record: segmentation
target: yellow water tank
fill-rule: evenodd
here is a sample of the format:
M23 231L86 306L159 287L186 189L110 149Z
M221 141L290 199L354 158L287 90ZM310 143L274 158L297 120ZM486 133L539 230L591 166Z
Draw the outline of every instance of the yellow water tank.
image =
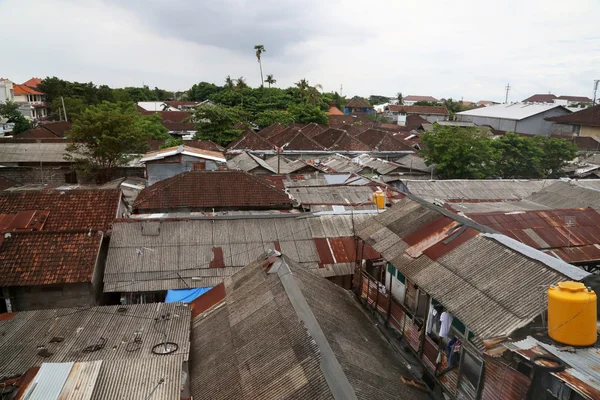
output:
M379 191L374 192L373 195L373 201L376 205L378 209L384 209L385 207L385 195L383 191L377 190Z
M574 346L589 346L595 343L597 339L596 317L597 315L597 297L594 291L587 288L583 283L570 281L565 281L548 289L548 335L553 339L558 342Z

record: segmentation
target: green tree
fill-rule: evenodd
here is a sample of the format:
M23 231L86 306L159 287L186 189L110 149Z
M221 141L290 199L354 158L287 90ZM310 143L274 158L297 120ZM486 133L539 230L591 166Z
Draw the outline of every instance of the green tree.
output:
M262 68L261 56L263 52L266 52L264 45L255 45L254 48L256 51L256 56L259 64L260 70L261 82L261 86L264 86L264 84Z
M19 104L9 101L4 103L0 103L0 118L4 118L9 122L14 122L19 119L23 115L18 111L19 107Z
M403 105L404 101L403 96L401 92L398 92L397 95L398 104L401 105Z
M179 146L184 145L184 141L183 140L178 138L171 137L165 141L160 147L161 149Z
M442 126L435 124L433 132L424 135L421 139L425 148L422 153L427 165L436 165L436 173L440 176L447 179L481 179L492 176L494 172L494 166L497 155L491 144L492 138L474 128L466 128L451 126Z
M234 81L228 74L225 79L225 88L228 89L233 89L235 85Z
M270 89L272 84L274 85L277 81L278 80L274 79L274 78L273 74L268 74L266 79L264 80L268 83L269 87Z
M29 120L22 115L20 115L17 117L10 121L14 123L13 132L12 130L13 135L17 135L29 129L35 128L35 124L34 122Z
M136 119L135 123L137 128L143 133L145 137L157 140L166 140L171 138L168 129L161 124L162 118L160 114L154 114L150 115L141 115Z
M312 105L306 104L291 104L288 108L289 114L293 116L295 122L300 123L309 123L328 124L328 117L326 113L322 111L320 107Z
M439 104L434 102L426 101L418 101L413 104L413 105L418 106L438 106Z
M244 89L249 87L244 77L240 77L236 79L236 88L239 89Z
M187 94L187 99L195 101L203 101L207 99L212 95L219 92L222 88L219 87L214 84L206 82L202 82L193 85L188 91Z
M544 177L544 172L542 166L544 155L544 151L533 138L520 136L510 132L491 142L492 148L496 151L497 157L495 164L495 174L500 177L505 178L527 178L532 179Z
M80 98L72 97L64 97L64 108L66 108L67 118L68 121L72 121L85 110L88 106L85 101ZM64 119L64 110L62 104L62 100L60 97L54 99L50 104L50 108L53 114L52 117L54 119Z
M254 123L263 128L271 125L277 123L284 125L288 125L294 122L295 117L289 113L284 111L272 110L267 110L257 114L257 116L254 120Z
M556 138L541 136L536 136L531 139L535 141L542 150L543 156L541 163L541 168L543 172L543 176L547 178L557 178L565 175L563 169L567 164L567 162L573 160L577 154L577 145L561 138Z
M369 96L368 100L370 104L375 105L381 104L389 102L389 98L386 96L376 95L373 95Z
M210 140L222 145L226 145L241 135L243 131L233 126L240 122L246 123L247 114L243 109L236 107L215 106L207 104L196 109L193 113L190 119L196 123L197 132L193 139L206 140Z
M66 148L72 154L65 158L75 160L80 170L91 172L97 169L109 169L125 164L133 158L135 154L139 154L145 152L147 148L147 139L138 122L139 115L132 103L113 103L103 102L97 105L89 107L78 116L66 137L72 141Z
M451 121L452 119L453 121L455 113L461 112L467 110L467 107L460 101L455 101L451 98L444 100L443 105L448 109Z

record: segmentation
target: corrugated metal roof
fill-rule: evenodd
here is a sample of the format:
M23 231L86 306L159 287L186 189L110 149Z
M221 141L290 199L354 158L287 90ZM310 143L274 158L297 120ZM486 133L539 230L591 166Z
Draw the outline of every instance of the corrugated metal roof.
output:
M261 167L272 173L276 173L276 170L274 169L262 159L250 153L246 152L243 152L226 162L229 169L236 169L244 171L251 171L257 168Z
M501 233L535 248L549 253L567 262L586 262L600 260L600 214L591 208L580 209L564 209L537 211L524 211L477 213L466 214L466 216Z
M75 363L71 369L69 376L62 389L59 399L62 400L89 400L92 396L99 373L104 361L100 360L80 363ZM122 372L128 372L125 368Z
M564 109L567 113L569 110L562 106L554 104L542 104L508 103L506 104L499 104L470 110L457 113L456 116L469 116L488 117L515 120L519 120L527 118L537 114L542 113L557 108Z
M333 283L314 275L284 256L271 259L269 273L265 273L265 258L258 259L225 281L225 297L223 301L195 317L192 323L192 348L190 354L190 379L193 398L199 400L252 399L271 400L287 398L316 399L332 399L334 394L345 393L335 398L384 399L399 398L426 399L428 395L403 384L398 377L409 373L396 353L349 293Z
M33 366L38 366L44 363L79 362L101 360L148 359L168 356L154 355L151 350L154 345L163 341L162 327L156 328L155 318L167 314L171 316L167 325L167 339L178 344L179 348L175 354L187 355L189 350L190 309L185 305L177 303L156 303L152 304L84 308L77 309L43 310L17 313L11 320L0 320L0 363L0 376L11 376L22 374ZM135 341L139 336L141 343Z
M320 205L360 205L371 202L374 188L366 186L345 186L312 186L288 188L287 191L301 206ZM373 203L373 209L376 207Z
M68 154L66 150L68 143L2 143L0 146L0 164L5 163L33 162L38 163L64 163L71 162L65 160L64 156Z
M584 180L579 181L554 181L537 190L525 199L551 208L568 208L591 207L600 211L600 192L593 187L598 185L595 180L591 180L589 184Z
M197 220L159 221L158 235L145 235L141 228L146 221L115 222L113 228L104 276L104 292L146 291L215 286L266 251L280 246L281 251L308 267L328 276L349 273L347 268L326 268L329 262L320 258L315 242L316 238L349 238L353 237L352 222L353 218L355 226L369 218L367 214L304 216L281 218L207 219ZM211 268L211 263L215 258L214 248L223 252L223 268ZM341 265L347 261L338 261Z
M600 364L600 353L597 347L577 348L569 347L563 350L551 344L542 342L529 335L527 338L520 341L505 343L503 346L529 360L533 355L540 354L551 354L565 362L568 366L564 371L552 374L589 399L596 399L600 397L600 371L597 369Z
M358 235L370 244L408 278L441 303L471 330L483 339L493 337L507 335L530 322L546 308L541 301L540 287L556 283L576 274L588 274L581 270L555 259L550 262L547 255L515 241L518 246L508 246L500 237L511 240L503 235L489 236L480 233L494 233L489 229L457 215L407 196L389 210L368 220L357 228ZM553 262L561 262L559 268Z
M39 370L34 379L33 379L23 397L23 398L29 400L41 400L58 399L64 385L68 377L74 363L70 362L68 363L44 363Z
M507 200L511 199L518 200L525 198L549 186L553 182L557 182L550 180L435 180L431 181L417 180L404 180L409 192L427 201L442 200L456 200L460 199L465 200L469 199L478 200Z

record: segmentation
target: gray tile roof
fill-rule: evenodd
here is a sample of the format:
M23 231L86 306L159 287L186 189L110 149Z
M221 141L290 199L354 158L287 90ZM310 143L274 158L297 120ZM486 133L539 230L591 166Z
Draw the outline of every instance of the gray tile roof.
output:
M64 163L68 162L63 158L67 153L66 149L69 143L0 143L0 164L5 163L33 162L52 163Z
M261 167L272 173L276 173L276 170L272 168L269 164L260 158L248 152L244 152L227 161L227 167L230 169L236 169L244 171L250 172L257 168Z
M591 207L600 211L600 185L598 180L582 180L580 181L555 181L554 183L545 185L544 187L526 198L526 200L540 204L549 208L570 208Z
M194 399L225 399L236 398L268 400L273 399L330 399L334 398L355 399L426 399L427 395L403 384L399 377L410 374L400 359L349 292L307 270L284 256L274 259L268 272L264 269L265 257L259 259L224 281L225 295L223 300L194 318L192 330L191 367L191 388Z

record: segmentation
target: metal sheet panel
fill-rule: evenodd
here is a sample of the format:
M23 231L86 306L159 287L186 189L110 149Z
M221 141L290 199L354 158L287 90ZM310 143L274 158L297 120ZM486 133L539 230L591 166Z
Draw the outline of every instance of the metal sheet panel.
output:
M34 379L33 379L23 397L28 400L39 400L58 399L59 396L73 366L74 362L70 362L66 363L44 363L40 368Z

